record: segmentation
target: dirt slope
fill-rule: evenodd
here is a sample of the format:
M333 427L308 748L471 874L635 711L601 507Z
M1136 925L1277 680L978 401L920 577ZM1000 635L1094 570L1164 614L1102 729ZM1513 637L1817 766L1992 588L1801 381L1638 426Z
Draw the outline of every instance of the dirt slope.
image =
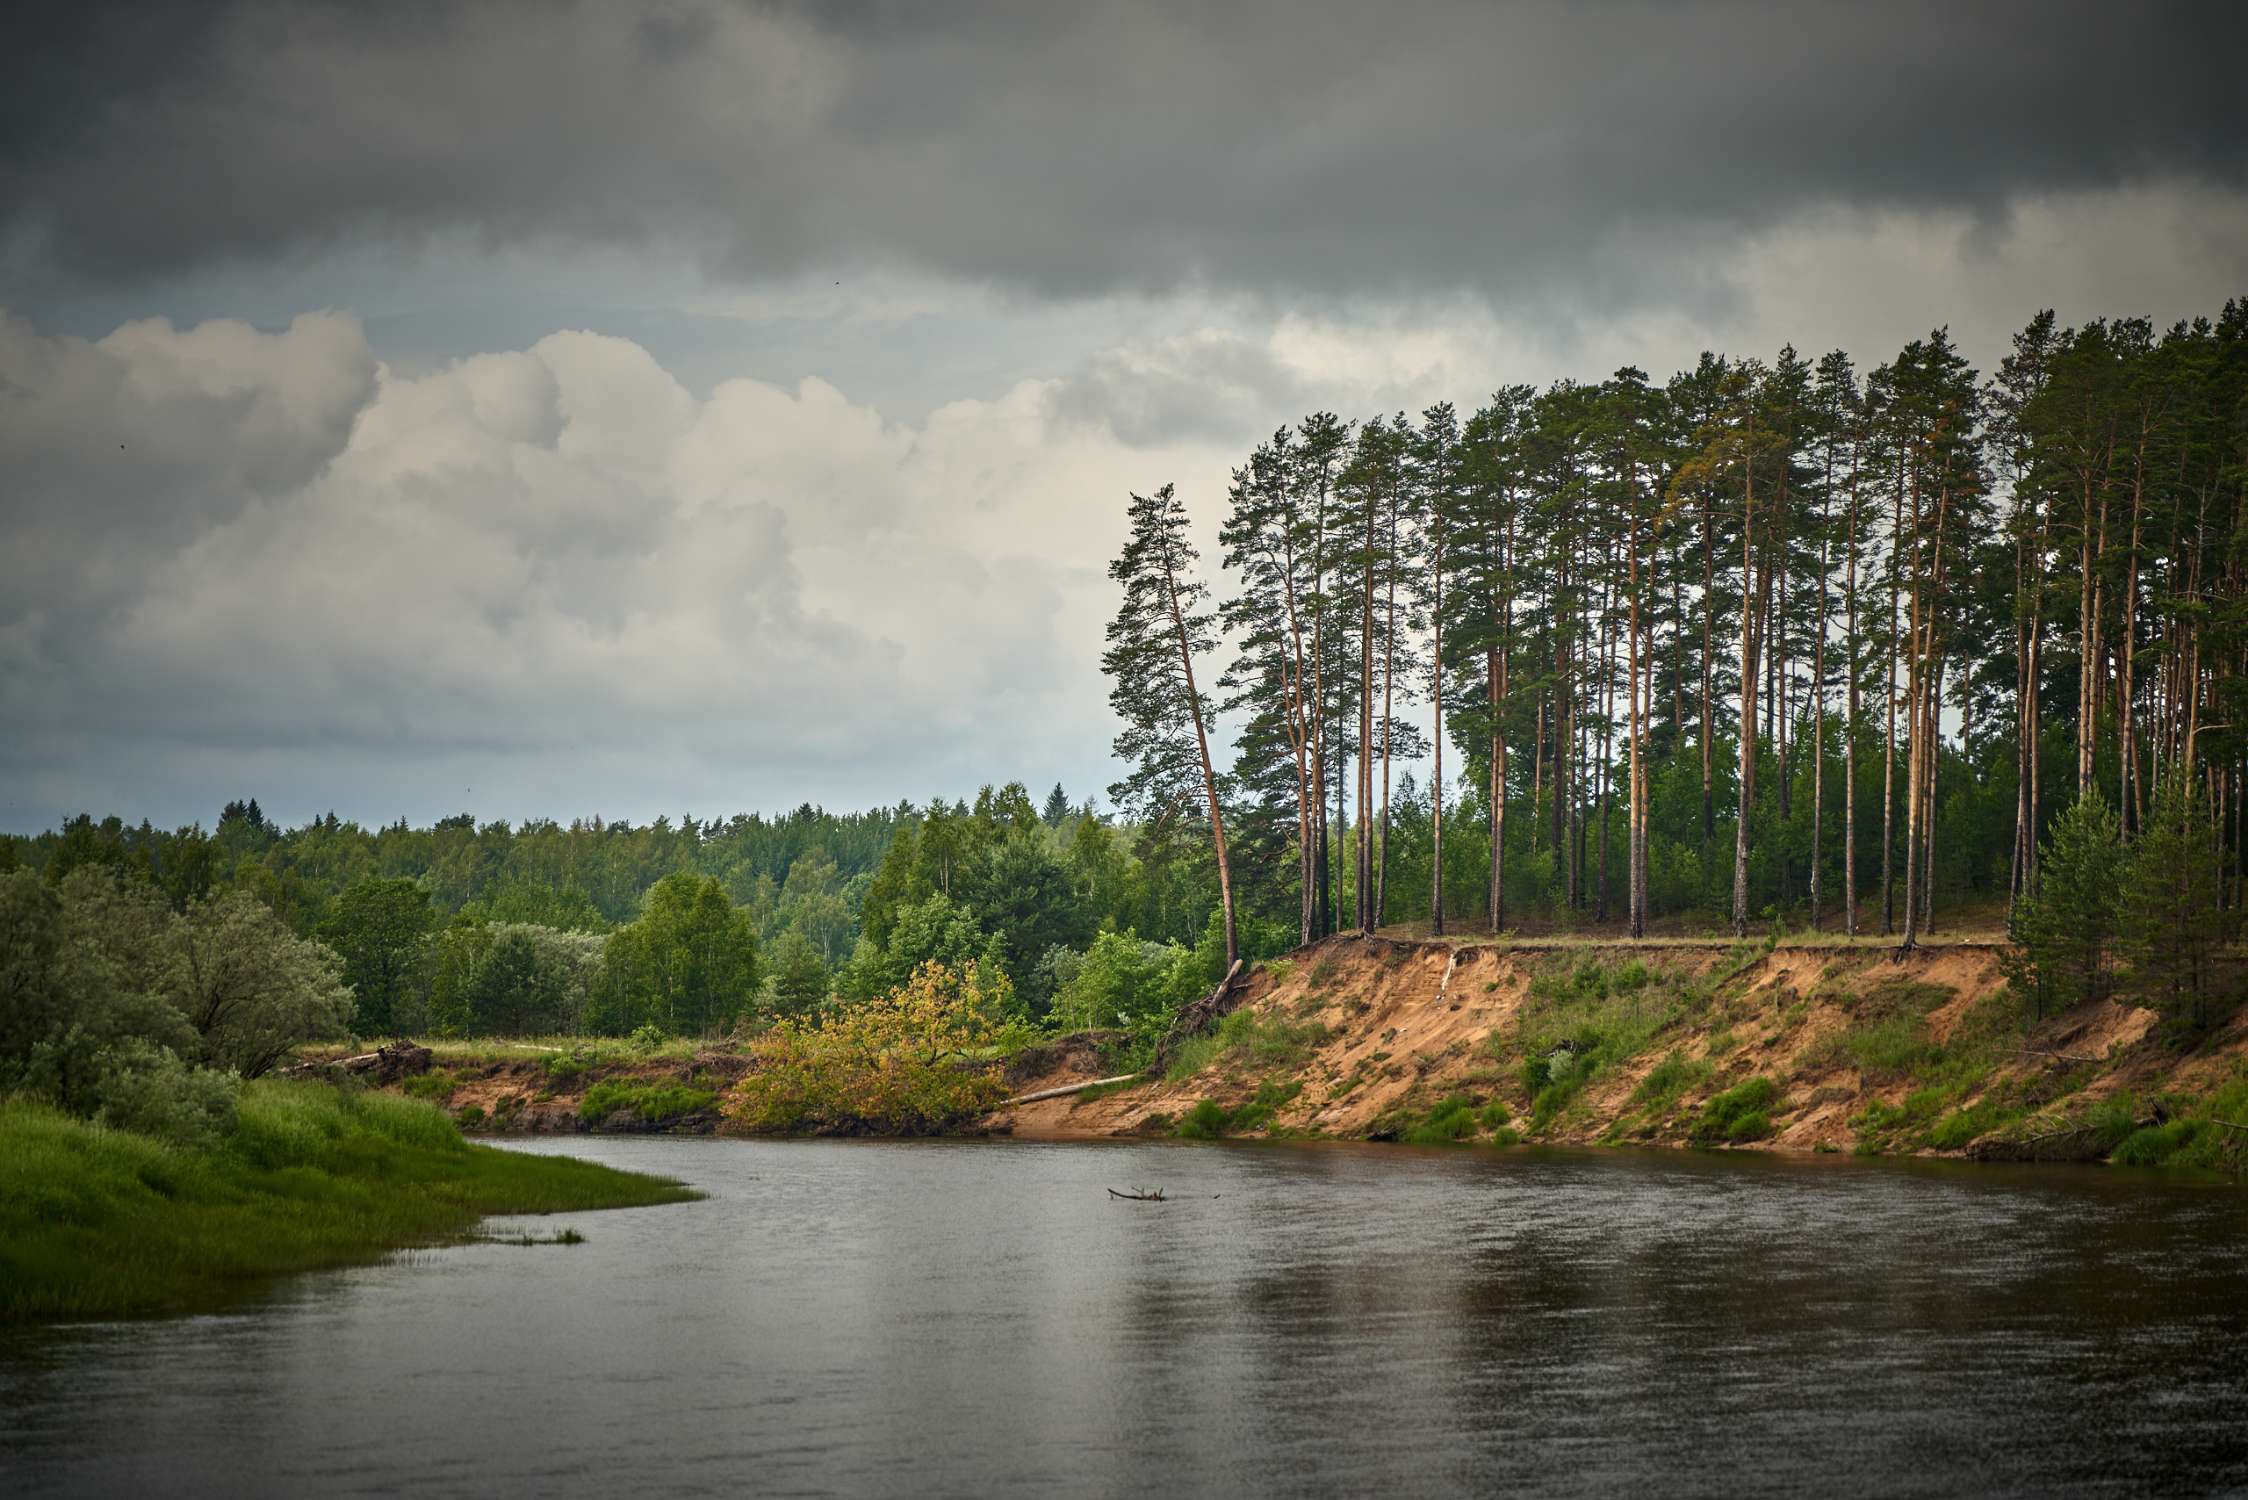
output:
M1241 1012L1165 1077L1085 1100L1065 1096L1004 1109L987 1123L1020 1136L1055 1138L1167 1133L1204 1099L1231 1113L1254 1105L1236 1132L1384 1138L1426 1131L1431 1111L1449 1099L1476 1106L1473 1128L1450 1127L1458 1137L1673 1144L1729 1138L1710 1101L1762 1100L1731 1143L1789 1150L1869 1150L2028 1155L2112 1095L2138 1124L2162 1119L2162 1106L2137 1102L2164 1093L2204 1094L2242 1077L2243 1016L2186 1055L2158 1042L2153 1011L2105 1002L2026 1028L1999 972L1997 949L1979 942L1924 948L1898 961L1890 948L1706 944L1530 946L1341 937L1253 970L1239 988ZM1096 1075L1097 1059L1079 1056L1019 1085L1023 1094Z

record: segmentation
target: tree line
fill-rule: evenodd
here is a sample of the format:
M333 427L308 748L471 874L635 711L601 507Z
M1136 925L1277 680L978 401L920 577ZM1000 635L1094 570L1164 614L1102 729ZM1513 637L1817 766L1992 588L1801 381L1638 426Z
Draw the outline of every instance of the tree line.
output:
M255 906L280 931L333 958L348 1002L339 1014L356 1034L707 1033L864 1003L895 992L931 961L957 972L975 964L1018 1021L1148 1029L1215 979L1219 948L1208 862L1194 842L1122 827L1054 787L1040 803L1014 782L964 799L837 816L807 807L777 819L747 816L721 822L481 824L467 817L368 830L330 816L284 831L251 799L228 803L211 832L194 825L170 832L82 815L43 835L0 839L0 865L52 891L125 891L185 918L218 902ZM1264 952L1287 946L1288 933L1259 932Z
M2168 788L2215 860L2207 899L2222 912L2239 908L2247 766L2248 300L2160 330L2145 319L2031 320L1992 375L1973 370L1941 327L1863 374L1848 355L1705 356L1659 385L1629 366L1603 382L1504 387L1465 416L1451 404L1355 422L1322 411L1275 430L1232 474L1219 521L1220 569L1203 574L1186 505L1170 487L1130 499L1128 543L1110 570L1123 592L1105 656L1128 774L1111 792L1136 826L1201 840L1231 921L1287 921L1301 940L1404 920L1502 930L1523 919L1618 923L1636 937L1660 919L1747 928L1765 917L1916 941L1950 915L2010 911L2035 891L2053 822L2086 797L2113 811L2120 845L2148 836ZM1237 728L1230 765L1212 744L1221 713Z

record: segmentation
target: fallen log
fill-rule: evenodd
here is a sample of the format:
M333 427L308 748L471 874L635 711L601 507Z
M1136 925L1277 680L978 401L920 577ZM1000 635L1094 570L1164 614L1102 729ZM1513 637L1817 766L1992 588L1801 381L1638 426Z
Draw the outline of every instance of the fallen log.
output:
M1092 1088L1134 1081L1146 1075L1137 1072L1083 1081L1036 1091L1006 1099L997 1108L1005 1108L1078 1093Z
M409 1043L381 1046L374 1052L339 1059L304 1063L288 1070L290 1076L366 1077L379 1084L388 1084L404 1077L426 1073L432 1065L433 1054L429 1048Z
M1150 1191L1130 1192L1121 1192L1112 1188L1107 1190L1111 1198L1129 1201L1158 1202L1166 1201L1163 1192L1159 1189Z

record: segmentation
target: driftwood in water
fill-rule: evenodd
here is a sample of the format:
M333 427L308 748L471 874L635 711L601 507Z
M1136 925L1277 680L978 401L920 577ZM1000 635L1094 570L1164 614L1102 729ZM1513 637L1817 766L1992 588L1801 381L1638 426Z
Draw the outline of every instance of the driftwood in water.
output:
M1185 1007L1156 1049L1154 1065L1159 1070L1183 1042L1207 1032L1239 1003L1232 993L1237 980L1243 972L1243 961L1236 959L1210 995Z
M1131 1082L1145 1075L1130 1073L1068 1084L1036 1091L1004 1100L998 1107L1005 1108L1078 1093L1097 1087Z
M1166 1200L1161 1189L1133 1192L1121 1192L1112 1188L1107 1190L1111 1198L1132 1201L1161 1202Z

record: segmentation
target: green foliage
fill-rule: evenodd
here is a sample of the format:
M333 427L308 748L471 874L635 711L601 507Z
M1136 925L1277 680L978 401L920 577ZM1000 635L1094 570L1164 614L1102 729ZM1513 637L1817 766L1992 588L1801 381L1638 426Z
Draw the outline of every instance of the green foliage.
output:
M1985 1099L1971 1106L1955 1110L1938 1120L1929 1132L1928 1144L1935 1149L1949 1151L1960 1150L1975 1140L1996 1130L2020 1113L1996 1099Z
M270 1079L242 1089L236 1122L179 1144L78 1120L25 1098L0 1099L0 1323L53 1318L105 1318L221 1306L276 1274L373 1260L397 1247L459 1237L480 1215L538 1213L679 1201L696 1195L672 1183L575 1160L469 1147L442 1113L416 1100Z
M355 1029L361 1036L402 1032L414 1017L412 1003L427 955L428 941L439 920L425 889L413 879L366 876L343 890L319 932L343 959L343 976L356 997Z
M830 989L830 976L826 962L819 950L803 933L792 928L778 937L771 951L773 1010L781 1016L802 1017L815 1013L827 1002Z
M233 1074L188 1065L171 1050L139 1038L131 1038L104 1053L102 1075L97 1087L100 1104L96 1117L104 1125L135 1132L184 1147L205 1147L224 1136L236 1122L238 1081Z
M441 1102L449 1099L458 1086L458 1080L450 1071L440 1069L405 1078L399 1086L408 1097L435 1102Z
M1593 1078L1641 1053L1681 1013L1671 976L1654 972L1635 959L1613 970L1589 958L1549 968L1534 978L1511 1037L1493 1037L1495 1049L1520 1051L1519 1080L1531 1103L1529 1129L1534 1134L1550 1128Z
M1168 1082L1180 1082L1221 1063L1239 1063L1267 1070L1285 1070L1299 1067L1329 1032L1318 1022L1292 1023L1280 1016L1266 1017L1247 1006L1228 1013L1211 1032L1188 1040L1175 1051L1164 1073Z
M1219 1138L1224 1134L1229 1118L1228 1110L1212 1100L1204 1098L1188 1109L1177 1123L1176 1133L1181 1139L1206 1140Z
M1641 1080L1630 1101L1655 1116L1665 1112L1685 1093L1699 1086L1711 1072L1710 1063L1686 1059L1680 1051L1672 1050Z
M1268 1128L1276 1112L1299 1095L1302 1086L1299 1081L1282 1082L1268 1079L1260 1083L1250 1099L1230 1111L1209 1098L1198 1101L1178 1122L1175 1133L1183 1139L1214 1139Z
M1181 945L1143 942L1130 932L1103 931L1093 939L1074 975L1054 996L1051 1013L1056 1028L1065 1031L1109 1027L1133 1028L1155 1018L1167 1022L1179 1009L1199 997L1214 984L1192 950Z
M619 1112L627 1112L645 1123L662 1123L714 1108L718 1097L714 1091L673 1083L612 1079L596 1083L586 1091L578 1109L579 1118L591 1124L606 1121Z
M2117 916L2124 866L2119 824L2097 792L2087 792L2058 819L2041 853L2035 889L2015 902L2010 935L2015 946L2002 962L2037 1016L2106 995L2108 959L2117 933Z
M188 1145L206 1143L230 1128L238 1077L262 1074L299 1042L342 1033L351 998L337 981L334 954L287 932L265 908L238 893L192 899L176 913L155 888L138 879L121 882L108 866L86 864L50 888L26 870L0 876L0 1090L34 1093L68 1112Z
M1742 1142L1760 1139L1770 1134L1772 1129L1769 1112L1778 1099L1778 1087L1772 1080L1760 1076L1751 1078L1711 1098L1705 1105L1691 1132L1692 1140L1705 1144L1723 1141Z
M2128 964L2126 981L2133 991L2165 1014L2199 1031L2208 1023L2213 961L2224 936L2227 918L2222 906L2222 860L2207 801L2190 784L2172 775L2158 791L2150 819L2135 842L2123 874L2117 923L2119 944Z
M626 1040L626 1045L642 1056L650 1055L661 1050L671 1039L663 1029L652 1024L645 1024L634 1030Z
M727 1025L750 1008L761 980L757 941L749 914L734 906L717 879L681 873L664 878L649 891L640 919L612 933L606 945L602 989L591 1022L594 1030L618 1033L652 1025L667 1034L698 1034Z
M870 1131L906 1135L936 1133L993 1106L1007 1095L997 1068L983 1065L998 1058L1008 1037L1001 1021L1012 996L1003 974L989 981L975 963L958 972L932 962L891 995L804 1021L784 1019L750 1045L756 1066L736 1087L732 1116L749 1129L767 1131Z
M1400 1138L1408 1144L1427 1145L1449 1144L1472 1138L1480 1128L1479 1101L1467 1095L1454 1095L1440 1101L1430 1109L1425 1119L1402 1132Z

